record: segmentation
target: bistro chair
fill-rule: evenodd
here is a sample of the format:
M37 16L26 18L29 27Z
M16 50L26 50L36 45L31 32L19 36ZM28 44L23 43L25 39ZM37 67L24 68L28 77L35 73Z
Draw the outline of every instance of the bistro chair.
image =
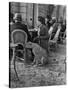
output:
M18 75L16 68L16 64L15 63L17 59L15 58L19 58L18 59L23 61L24 63L26 60L26 56L25 49L25 45L27 41L27 36L26 32L20 29L15 29L11 34L11 42L12 40L11 46L13 49L13 55L12 60L11 60L14 67L15 73L18 80L20 81ZM21 53L23 57L20 57L19 53Z

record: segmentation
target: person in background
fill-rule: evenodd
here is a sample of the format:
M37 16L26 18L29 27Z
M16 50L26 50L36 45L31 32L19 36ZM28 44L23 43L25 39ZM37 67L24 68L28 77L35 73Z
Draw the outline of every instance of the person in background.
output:
M62 20L64 21L60 22L61 24L61 32L65 32L66 28L66 20Z
M22 18L20 14L19 14L14 18L15 22L13 25L12 24L10 28L11 32L16 29L20 29L25 31L26 32L28 37L28 41L31 41L31 37L28 31L27 24L26 26L23 22L22 24Z
M63 38L66 28L66 21L60 18L59 22L61 26L61 28L60 33L58 38L58 42L63 42L61 38L62 36Z
M51 26L53 26L56 21L56 17L52 17L51 22L50 20Z
M48 15L47 15L46 19L47 17L47 22L48 30L49 30L51 25L50 20L51 22L51 17L52 16Z
M53 16L51 22L50 20L51 25L49 31L48 32L50 36L51 36L53 29L54 23L56 22L56 18L54 17Z
M46 25L45 24L45 19L41 16L39 16L38 19L38 24L40 28L39 36L40 40L40 46L47 51L47 54L49 54L48 45L49 38L48 29Z
M56 22L53 24L53 29L51 37L51 41L53 39L58 29L59 24L58 21L54 21Z
M14 15L13 13L9 13L9 24L11 25L15 23L13 19Z

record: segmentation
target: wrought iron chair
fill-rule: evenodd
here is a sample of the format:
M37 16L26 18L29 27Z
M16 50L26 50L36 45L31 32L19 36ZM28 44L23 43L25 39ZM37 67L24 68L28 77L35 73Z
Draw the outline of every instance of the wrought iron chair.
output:
M20 29L15 29L11 34L11 42L12 40L11 46L13 49L13 55L12 60L11 60L14 67L15 73L18 80L20 81L17 73L16 66L15 61L16 63L16 57L21 60L25 62L26 56L25 49L25 45L27 41L27 36L26 32ZM16 52L21 52L23 56L23 57L24 58L20 58L17 54ZM18 48L18 44L19 46L22 48ZM23 55L23 54L24 54L25 55Z

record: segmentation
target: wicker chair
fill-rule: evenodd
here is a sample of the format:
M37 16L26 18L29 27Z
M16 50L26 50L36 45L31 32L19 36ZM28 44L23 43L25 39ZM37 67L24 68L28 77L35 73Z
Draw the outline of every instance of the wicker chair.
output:
M25 45L27 41L27 35L26 32L20 29L16 29L11 33L11 41L12 41L11 46L13 48L13 56L11 61L12 61L12 63L14 67L15 73L18 80L20 81L17 73L17 75L16 64L15 65L16 57L19 58L19 60L25 61L26 58L26 56L25 56L27 54L25 53ZM18 51L22 53L23 56L23 58L21 58L16 55L16 52L18 52ZM17 49L18 45L21 45L22 49ZM24 52L23 54L22 52ZM17 50L16 49L17 49ZM23 55L24 54L24 55Z

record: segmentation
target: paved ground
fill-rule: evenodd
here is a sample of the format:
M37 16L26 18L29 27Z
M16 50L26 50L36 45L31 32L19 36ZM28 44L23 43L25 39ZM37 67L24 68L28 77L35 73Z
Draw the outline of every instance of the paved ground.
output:
M66 83L66 46L64 43L63 45L59 45L59 46L56 51L57 52L51 52L52 57L49 57L49 64L48 64L44 66L26 66L22 63L16 63L17 65L17 69L20 81L21 81L21 83L16 80L16 76L15 76L13 68L11 67L12 72L11 75L11 86L12 88L19 87L27 87L42 86L46 86L50 85L48 86L55 85L65 85Z

